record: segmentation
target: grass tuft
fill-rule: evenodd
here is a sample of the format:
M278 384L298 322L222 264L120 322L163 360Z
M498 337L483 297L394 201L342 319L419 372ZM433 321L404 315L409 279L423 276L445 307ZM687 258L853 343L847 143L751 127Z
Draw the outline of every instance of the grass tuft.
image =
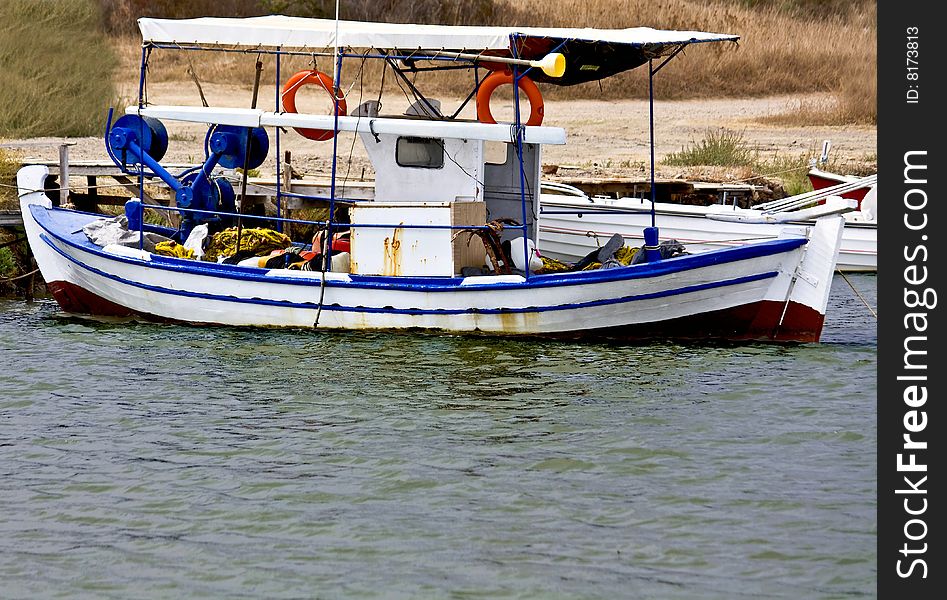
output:
M811 148L807 151L796 154L775 153L770 156L762 156L760 152L749 147L744 141L743 134L727 130L708 131L706 138L677 153L669 154L663 162L669 166L686 167L689 172L688 178L727 181L737 181L754 184L766 185L777 189L777 197L799 194L813 190L807 174L821 153L821 148ZM850 158L842 159L830 157L827 163L819 166L823 169L832 172L862 176L877 173L877 155L869 155L858 159ZM724 174L714 172L714 167L725 167L729 170Z
M708 130L705 138L698 142L693 142L689 148L682 148L681 152L668 154L663 162L670 166L723 166L727 167L746 166L754 164L756 160L755 153L746 145L743 133L725 129L718 130Z
M0 23L0 137L83 136L101 133L107 108L114 99L113 73L117 65L114 59L110 41L103 36L99 5L93 0L5 0L3 19Z

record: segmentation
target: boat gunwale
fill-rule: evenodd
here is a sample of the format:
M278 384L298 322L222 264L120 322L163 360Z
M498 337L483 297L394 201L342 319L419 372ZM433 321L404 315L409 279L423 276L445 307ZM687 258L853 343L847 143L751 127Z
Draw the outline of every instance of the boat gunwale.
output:
M602 215L641 214L650 214L651 208L643 206L619 206L603 204L594 199L589 200L587 204L580 203L581 199L573 200L559 194L543 194L540 201L540 214L574 214L578 213ZM726 206L718 204L705 206L655 202L655 213L684 217L705 217L709 214L726 214L724 210L716 213L700 210L716 206ZM845 219L845 228L877 229L877 221L870 222ZM765 225L800 226L814 226L815 220L796 220L778 223L756 223ZM543 205L554 205L560 207L586 209L559 212L543 211ZM609 202L636 201L641 200L642 204L646 203L650 204L650 200L631 197L624 197L615 199L609 198ZM754 210L751 206L749 209L740 209L734 212ZM549 196L556 196L555 200L550 200ZM856 210L847 214L858 214ZM567 199L560 201L560 196Z
M133 287L163 294L223 302L309 309L318 309L330 311L384 314L402 314L414 316L430 315L434 316L480 314L486 315L499 314L529 314L568 310L580 310L600 306L608 306L680 295L773 279L779 275L779 271L769 271L723 280L719 280L643 294L634 294L559 304L535 305L516 307L497 307L489 308L473 307L451 308L397 308L390 306L341 305L337 303L306 302L302 303L284 299L254 297L224 296L188 290L163 287L127 279L116 274L107 272L85 263L53 244L45 234L40 234L41 239L54 251L72 263L98 276Z
M446 292L530 289L550 287L564 287L658 277L718 265L789 252L807 243L807 237L799 237L771 240L738 247L680 256L656 262L598 270L532 275L521 282L504 282L461 285L465 277L424 277L339 274L348 276L346 280L325 279L325 287L380 289L420 292ZM46 243L58 251L46 234L75 249L115 262L199 276L286 285L316 286L322 284L321 272L314 271L315 277L283 276L270 274L277 269L199 262L154 254L147 260L110 253L87 239L80 242L66 237L57 231L52 213L76 213L70 210L33 204L29 206L35 221L45 233L41 236Z

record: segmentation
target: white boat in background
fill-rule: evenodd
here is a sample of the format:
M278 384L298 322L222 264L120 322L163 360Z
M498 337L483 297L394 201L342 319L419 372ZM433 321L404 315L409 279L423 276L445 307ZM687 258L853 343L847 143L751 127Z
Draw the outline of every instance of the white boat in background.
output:
M572 85L647 64L650 77L689 44L738 40L734 35L639 28L621 30L458 27L332 21L271 16L254 18L141 19L144 64L154 48L188 52L237 50L251 56L270 55L276 62L275 107L264 111L253 106L241 109L192 105L156 106L147 104L147 81L142 79L139 101L107 128L106 148L117 165L144 183L157 177L173 190L182 225L177 230L151 225L142 218L142 200L128 201L124 219L54 207L42 190L47 168L35 164L19 170L20 203L28 239L47 286L64 310L80 314L126 316L192 324L343 329L377 329L577 338L633 339L647 337L738 340L817 341L821 334L847 206L830 206L808 226L781 225L774 238L706 252L664 257L658 244L658 228L647 229L648 243L624 264L603 253L598 268L552 272L534 268L540 198L540 170L543 145L566 143L564 129L542 126L542 100L530 79ZM308 199L323 202L330 216L324 221L291 221L324 228L326 235L310 240L286 240L278 252L240 259L242 226L252 218L236 209L236 189L246 187L246 172L262 164L269 150L269 135L295 135L289 129L312 140L337 142L339 135L354 135L364 145L377 175L371 201L345 199L335 179L339 153L334 151L330 196ZM530 119L521 121L518 100L514 103L514 124L498 124L478 105L478 122L446 118L412 86L427 108L411 116L378 114L378 103L364 103L346 116L338 67L334 79L313 69L280 81L279 58L291 54L330 57L340 68L344 60L380 59L400 76L421 64L495 68L487 78L472 78L479 104L490 100L483 82L511 83L531 98ZM169 142L163 120L208 124L204 167L174 176L159 164ZM335 115L297 113L290 98L305 83L334 97ZM231 218L239 225L214 234L236 236L230 254L214 261L196 233L224 228ZM135 242L105 243L91 233L117 223ZM217 166L243 171L235 180L215 176ZM299 197L276 186L276 201ZM345 249L335 246L342 231L351 233ZM487 144L498 144L505 154L487 156ZM156 235L170 238L150 248L144 244ZM344 204L349 209L343 221L335 209ZM292 220L268 215L267 224ZM271 240L281 241L277 232L263 231ZM306 261L281 264L297 255Z
M728 205L697 206L656 201L653 208L664 238L679 240L691 252L704 252L775 238L786 223L811 225L815 216L823 212L833 212L832 207L850 207L844 214L845 223L837 269L846 272L873 272L877 270L877 208L876 175L837 182L831 186L796 196L757 205L749 209ZM544 181L541 202L539 250L545 255L568 261L576 260L618 233L632 243L643 243L643 229L652 225L652 203L649 199L590 197L574 186ZM849 193L862 190L863 201L850 200Z

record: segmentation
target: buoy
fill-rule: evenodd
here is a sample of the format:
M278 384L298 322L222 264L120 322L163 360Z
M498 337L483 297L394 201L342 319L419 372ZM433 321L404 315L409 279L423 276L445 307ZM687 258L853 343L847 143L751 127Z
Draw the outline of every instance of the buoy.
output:
M499 86L513 83L513 73L506 71L494 71L489 74L480 85L476 99L477 117L480 122L493 124L497 123L490 110L490 100L493 93ZM538 126L543 122L544 110L542 95L537 85L525 75L518 79L518 87L528 97L530 104L530 116L524 125L531 126Z
M345 115L348 111L342 91L336 88L333 94L334 85L331 77L324 73L313 69L298 72L288 79L281 92L281 99L284 111L297 114L295 99L296 92L304 85L315 84L322 88L333 99L336 108L335 115ZM295 131L306 138L317 141L326 141L332 139L336 132L332 130L302 128L296 127Z

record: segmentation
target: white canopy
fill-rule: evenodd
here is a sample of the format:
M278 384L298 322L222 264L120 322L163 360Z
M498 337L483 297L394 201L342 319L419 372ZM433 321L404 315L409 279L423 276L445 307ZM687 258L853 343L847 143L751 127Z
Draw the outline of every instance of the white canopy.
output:
M676 46L682 44L718 41L736 41L740 37L735 35L689 31L670 31L641 27L621 29L501 27L455 26L338 21L339 47L393 49L443 49L468 50L509 49L511 35L560 40L572 40L644 47ZM218 18L206 17L182 20L142 18L138 21L144 42L210 45L214 44L295 49L322 50L336 46L336 21L271 15L251 18Z

